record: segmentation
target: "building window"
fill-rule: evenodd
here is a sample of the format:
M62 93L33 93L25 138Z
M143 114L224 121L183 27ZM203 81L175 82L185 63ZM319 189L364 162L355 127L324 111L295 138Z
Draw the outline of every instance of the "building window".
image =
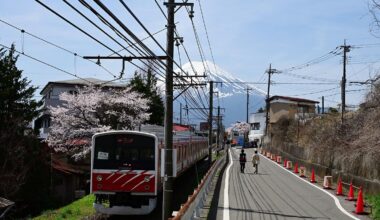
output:
M302 114L307 113L309 112L309 106L298 106L298 113L304 113Z
M74 90L70 90L69 93L69 94L73 95L77 95L78 93L78 92Z
M51 90L50 90L47 95L47 98L50 99L52 95L53 91Z
M260 123L253 123L253 130L260 130Z

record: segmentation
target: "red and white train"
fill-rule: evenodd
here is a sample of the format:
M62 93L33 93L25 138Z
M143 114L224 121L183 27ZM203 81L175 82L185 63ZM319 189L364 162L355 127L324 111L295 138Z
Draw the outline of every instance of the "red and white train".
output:
M91 192L95 194L96 198L94 205L97 212L113 215L143 215L148 214L156 208L158 194L162 192L162 175L160 171L163 166L161 159L163 156L163 133L154 134L149 132L131 131L109 131L95 134L92 139L91 168ZM207 138L198 136L191 135L189 133L173 135L173 161L175 161L173 169L174 176L178 176L200 160L205 158L208 154L208 145Z

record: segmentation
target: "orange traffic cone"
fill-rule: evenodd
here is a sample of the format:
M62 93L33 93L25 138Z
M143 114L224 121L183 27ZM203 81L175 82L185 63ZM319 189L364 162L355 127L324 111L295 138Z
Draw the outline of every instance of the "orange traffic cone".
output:
M316 183L315 177L315 173L313 168L312 170L310 182L312 183Z
M284 159L284 165L282 166L286 167L287 165L287 161L288 160Z
M343 195L342 184L341 178L339 178L338 183L336 195Z
M351 183L350 184L348 196L346 199L346 200L351 201L355 201L354 192L353 186L351 181Z
M276 157L276 155L274 154L271 155L271 160L275 161Z
M294 173L299 173L298 168L298 163L295 163L294 169Z
M358 194L358 198L357 200L355 213L358 214L367 214L364 211L364 204L363 197L362 188L361 186Z

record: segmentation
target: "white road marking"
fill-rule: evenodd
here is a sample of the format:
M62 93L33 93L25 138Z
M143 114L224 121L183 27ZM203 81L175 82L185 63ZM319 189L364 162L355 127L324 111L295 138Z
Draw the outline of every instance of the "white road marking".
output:
M338 198L331 193L306 180L302 178L301 178L296 174L292 172L292 171L285 168L276 162L269 159L262 155L262 157L268 160L273 163L274 163L281 168L293 175L297 177L298 177L299 180L301 180L310 185L325 193L334 199L335 203L335 204L339 210L343 212L346 215L351 218L356 220L360 220L360 219L354 216L348 212L342 207Z
M223 207L224 205L223 214L223 220L228 220L230 219L229 210L229 194L228 196L229 190L229 175L230 169L233 163L233 161L230 149L228 150L229 154L229 157L230 159L228 167L227 167L225 180L224 189L224 198Z

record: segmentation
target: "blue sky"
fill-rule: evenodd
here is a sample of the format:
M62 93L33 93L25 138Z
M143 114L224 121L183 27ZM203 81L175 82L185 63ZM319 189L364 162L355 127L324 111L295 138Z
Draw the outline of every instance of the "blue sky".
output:
M241 0L235 1L201 0L202 6L216 64L242 80L264 82L266 78L265 71L271 62L274 68L281 70L300 64L325 54L343 44L345 38L350 45L380 43L380 39L373 36L370 32L372 18L368 10L368 0L321 0L315 1L307 0ZM3 1L0 4L0 19L10 23L27 31L64 47L81 55L109 55L110 52L51 13L34 1L26 0ZM20 32L0 22L0 43L9 46L13 41L19 51L24 47L24 52L82 77L95 77L103 79L112 79L113 77L94 64L79 59L75 61L74 56L26 35L23 44ZM340 55L310 67L291 72L300 75L324 78L337 81L337 85L272 85L272 95L301 95L301 97L319 100L322 95L326 95L326 105L335 106L340 102L339 83L342 73L342 59ZM380 58L379 47L353 48L349 54L350 60L347 70L348 81L362 81L374 76L378 72ZM152 33L165 27L165 19L153 0L124 0ZM73 77L20 56L19 66L34 85L42 87L49 81L68 79ZM120 48L95 29L62 2L50 0L44 2L113 48ZM184 37L186 47L192 60L200 60L190 21L183 8L176 14L178 32ZM143 38L146 34L122 7L119 1L104 1L111 10L115 12L138 37ZM205 33L197 0L194 0L195 22L207 60L211 60ZM355 105L360 103L368 87L362 86L348 86L347 90L355 90L347 94L347 103ZM285 74L277 74L273 76L273 82L319 82L295 78ZM117 75L120 71L122 62L104 62L101 63ZM70 1L98 23L97 19L76 1ZM145 42L160 56L162 52L150 39ZM155 36L165 48L165 31ZM130 77L135 69L132 65L126 67L126 77ZM183 63L185 59L183 51L181 53ZM265 85L258 86L265 90ZM162 5L164 1L157 0ZM322 90L330 90L318 93Z

